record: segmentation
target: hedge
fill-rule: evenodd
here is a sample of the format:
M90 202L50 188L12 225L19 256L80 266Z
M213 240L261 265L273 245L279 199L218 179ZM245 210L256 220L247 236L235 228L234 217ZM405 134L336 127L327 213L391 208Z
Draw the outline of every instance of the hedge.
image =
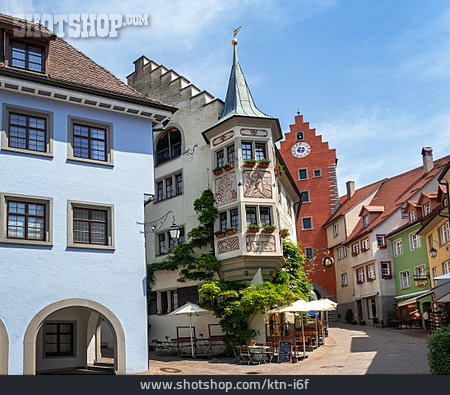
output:
M427 341L428 345L428 358L430 367L432 374L439 375L450 375L450 327L444 327L437 330L429 336Z

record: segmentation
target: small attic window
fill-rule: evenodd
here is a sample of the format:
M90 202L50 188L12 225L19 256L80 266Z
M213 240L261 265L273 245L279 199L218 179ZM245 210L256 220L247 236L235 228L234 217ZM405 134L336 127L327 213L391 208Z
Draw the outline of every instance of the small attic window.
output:
M299 141L304 139L304 134L301 130L300 132L297 132L296 135L296 139Z
M10 60L9 65L13 67L24 69L37 72L44 72L44 57L45 52L44 48L33 44L12 41L10 45Z
M363 219L363 224L364 228L367 228L369 225L369 216L368 214L364 216Z

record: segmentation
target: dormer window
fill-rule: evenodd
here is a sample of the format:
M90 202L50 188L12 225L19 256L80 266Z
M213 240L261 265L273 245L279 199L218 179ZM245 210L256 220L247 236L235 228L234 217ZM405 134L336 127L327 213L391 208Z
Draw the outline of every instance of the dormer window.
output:
M368 227L369 225L369 216L367 215L366 214L363 218L363 224L364 228Z
M409 212L409 217L410 223L411 223L415 222L416 218L416 214L414 210Z
M12 41L11 44L10 62L10 66L37 72L44 72L44 48L35 45L16 42Z

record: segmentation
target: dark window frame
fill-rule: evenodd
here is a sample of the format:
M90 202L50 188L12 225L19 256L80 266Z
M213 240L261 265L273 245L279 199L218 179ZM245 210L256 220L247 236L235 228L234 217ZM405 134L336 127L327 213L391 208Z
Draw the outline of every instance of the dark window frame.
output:
M43 343L44 349L44 356L45 358L69 356L75 356L75 349L76 327L76 322L63 322L65 321L57 322L49 321L44 323L43 328L43 333L44 339ZM46 346L49 344L57 344L57 352L48 352ZM61 343L61 337L68 335L71 337L70 343ZM61 344L70 344L70 351L60 351ZM56 332L51 332L47 333L47 326L56 324ZM49 343L47 340L47 335L56 336L56 343ZM70 328L70 332L62 332L60 327L67 324Z
M44 203L37 203L12 199L7 199L6 204L6 222L7 226L6 231L6 235L7 239L17 240L36 241L46 241L47 237L48 228L47 217L47 205ZM25 221L24 236L23 238L19 237L13 237L9 235L9 220L10 216L16 216L23 217ZM36 218L43 219L44 228L43 231L43 239L32 238L28 237L29 222L29 218ZM25 205L25 213L14 213L9 211L10 203L16 203ZM43 206L43 215L37 215L29 214L29 205Z
M8 117L8 131L7 129L8 137L8 147L16 149L26 150L39 153L46 153L48 149L47 147L48 135L48 125L47 118L33 115L25 113L21 113L16 111L11 111L7 113ZM11 127L19 127L25 129L25 148L11 145ZM30 129L45 133L44 134L44 149L42 150L30 148ZM26 125L24 126L16 125L11 123L11 116L14 115L26 118ZM35 127L30 127L30 118L38 119L44 121L44 128L42 129ZM37 139L32 141L38 141Z
M104 127L94 126L88 124L84 124L79 122L74 122L71 127L72 127L72 135L73 157L82 159L89 160L104 162L108 162L108 129ZM103 159L93 158L92 155L92 141L104 142L104 154ZM83 149L83 147L75 145L75 138L83 139L88 141L88 148L87 146L88 153L88 157L78 155L77 156L75 152L77 148ZM92 129L100 130L104 132L104 139L93 137L92 138L91 133ZM88 129L88 135L87 137L80 134L76 134L75 128L77 127L86 128Z
M308 172L308 168L300 168L296 170L298 171L297 172L298 180L300 181L304 180L308 180L309 178ZM301 178L300 175L300 173L301 171L305 171L305 178Z
M260 206L259 209L260 222L262 226L269 226L273 224L271 208L266 206ZM263 216L266 217L267 215L268 213L268 218L269 220L267 224L267 222L263 222ZM266 211L268 212L263 214L263 211Z
M313 169L313 178L318 178L322 177L322 169ZM318 176L317 174L318 171Z
M168 130L161 135L157 140L155 146L155 167L170 160L181 156L181 151L183 139L182 136L182 132L177 128L173 127ZM167 134L167 147L158 150L158 145L160 142ZM180 141L172 143L173 138L172 135L176 133L180 133L179 134Z
M161 308L160 313L161 315L165 315L168 314L169 305L168 298L168 292L166 291L160 291L159 294L161 302L160 304Z
M230 221L231 227L233 227L237 229L239 228L239 212L238 208L236 208L230 210Z
M220 231L224 231L227 229L228 225L228 215L226 211L219 214L219 229Z
M255 206L247 206L245 207L246 213L246 224L248 225L253 224L251 225L256 225L258 224L257 211L257 207ZM249 211L250 211L253 210L254 212L254 222L250 222L248 221L249 217Z
M243 141L241 144L242 159L245 161L246 160L253 159L253 146L252 142L248 142ZM244 145L246 145L246 148L244 148Z
M217 151L216 152L216 167L219 168L223 167L226 163L225 162L225 154L224 149L222 149Z
M166 243L166 232L162 232L162 233L157 234L157 240L158 244L157 255L163 255L168 253Z
M166 200L175 196L174 191L173 180L172 176L165 178L165 186Z
M312 230L313 228L313 220L311 216L307 216L305 217L301 217L302 230ZM304 224L304 220L310 220L310 227L305 227Z
M164 200L164 184L163 180L161 180L157 182L157 197L156 201L158 202Z
M313 260L314 258L314 248L312 247L305 247L304 249L305 259L308 260ZM310 255L309 256L309 251L312 254Z
M44 73L46 64L46 47L41 45L30 42L26 42L18 40L11 40L9 43L9 54L8 66L22 70L26 70L38 73ZM41 70L35 70L30 68L30 48L41 49L41 64L40 62ZM13 57L14 45L20 45L25 46L25 60L19 59L25 62L25 66L23 67L13 64L15 58Z
M234 144L232 145L231 145L226 148L227 152L227 162L229 163L233 163L234 165L236 158L235 152L235 148Z
M183 174L181 173L177 173L179 174L175 174L175 196L177 196L183 194L184 190L183 178Z
M109 222L109 214L107 209L103 209L82 207L73 207L73 240L74 244L84 244L93 245L108 246L109 230L110 225ZM92 225L97 223L100 224L105 224L105 243L92 242ZM88 230L89 240L87 241L77 241L76 238L75 222L87 222L89 231ZM76 218L75 214L77 210L84 210L88 212L88 219L82 218ZM105 220L92 219L92 212L103 212L105 215Z
M267 159L267 148L266 143L260 142L256 142L255 145L255 159L258 160L262 160ZM262 151L261 149L262 146ZM262 152L262 157L261 155Z

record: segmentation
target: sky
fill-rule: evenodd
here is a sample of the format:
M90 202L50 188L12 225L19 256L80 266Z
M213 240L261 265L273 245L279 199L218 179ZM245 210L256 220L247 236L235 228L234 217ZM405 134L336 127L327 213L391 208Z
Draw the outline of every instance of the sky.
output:
M217 97L224 99L232 60L231 38L233 27L242 26L239 36L239 60L257 106L264 112L280 119L283 130L288 131L298 110L316 131L337 150L339 187L341 195L345 193L345 182L353 179L358 187L421 165L421 147L432 146L435 159L450 153L450 2L434 0L262 0L120 0L78 1L0 0L0 12L11 14L20 13L49 13L56 14L79 13L148 13L150 20L149 26L125 27L120 30L118 38L67 39L70 43L123 80L133 71L133 61L142 55L180 73L201 89L207 90Z

